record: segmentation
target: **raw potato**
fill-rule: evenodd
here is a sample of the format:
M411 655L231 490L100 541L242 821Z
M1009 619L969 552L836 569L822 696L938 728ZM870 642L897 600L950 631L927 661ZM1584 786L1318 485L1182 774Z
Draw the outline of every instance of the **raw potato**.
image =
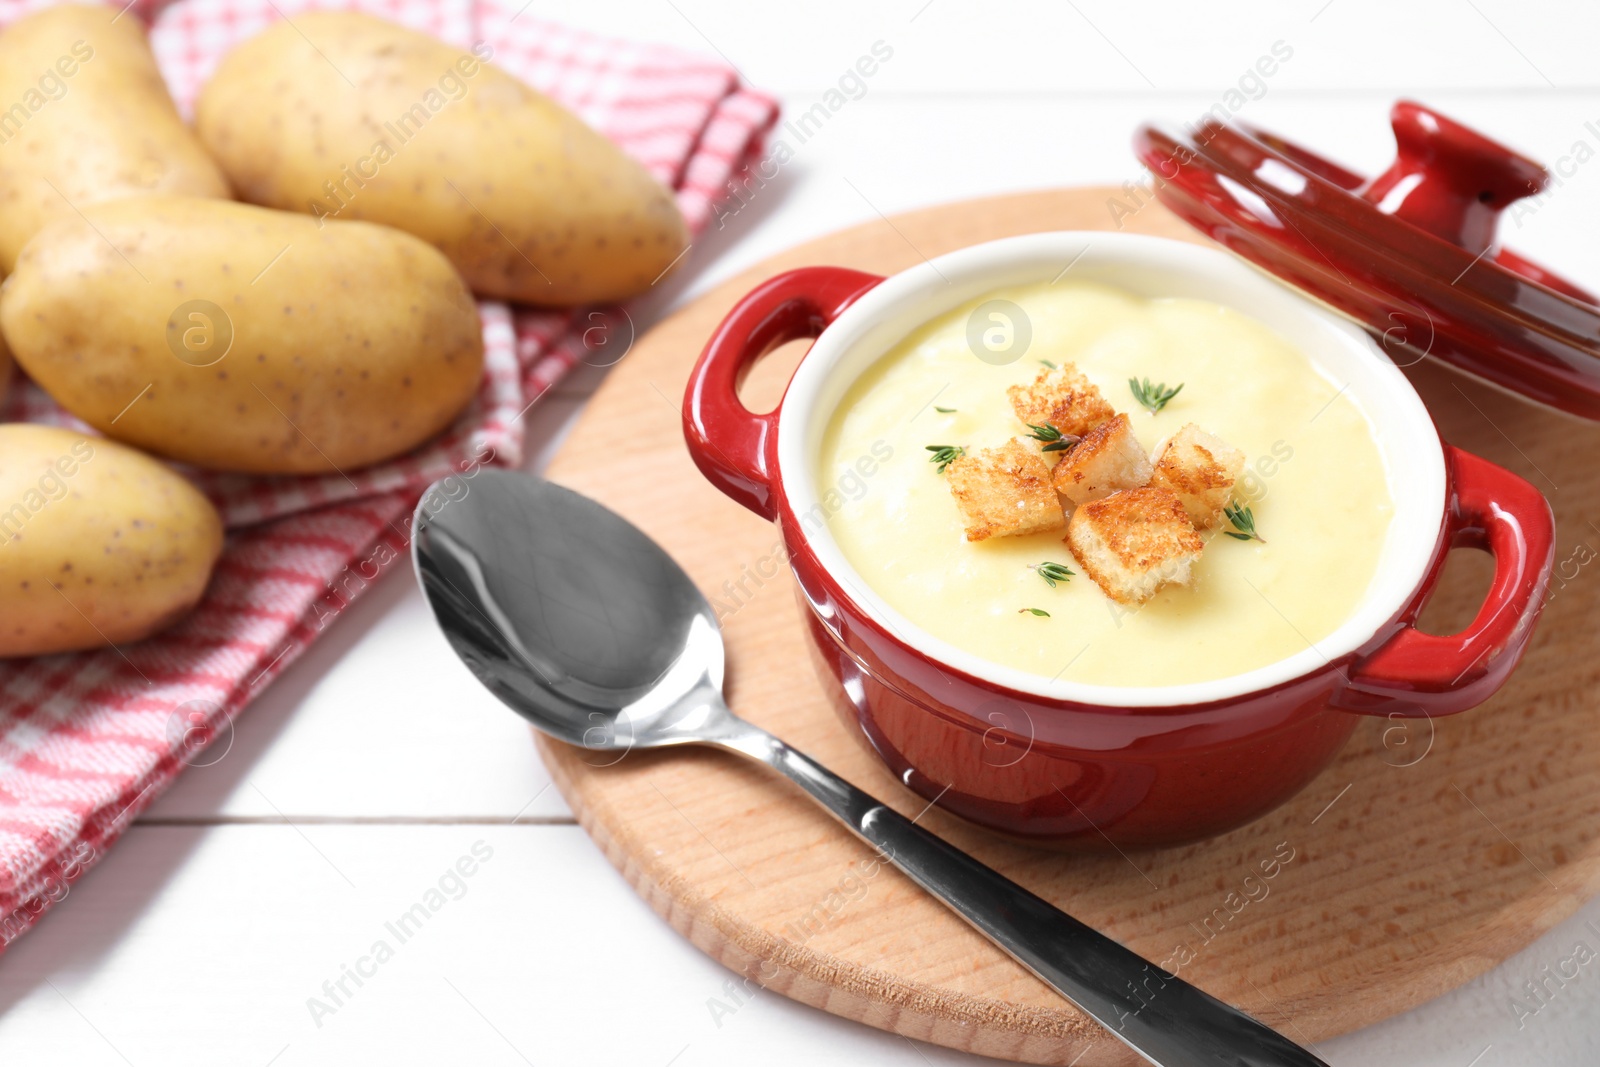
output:
M116 443L59 428L26 423L0 424L0 657L27 656L93 648L139 640L169 626L189 612L201 598L223 545L223 524L209 501L191 484L158 461Z
M330 218L371 220L407 230L444 251L478 294L538 304L563 305L617 301L649 288L678 261L686 246L686 227L669 192L621 150L558 105L483 61L490 49L480 44L475 55L372 16L355 12L313 12L279 22L227 55L196 103L196 130L246 201Z
M225 178L180 118L163 82L138 18L116 7L80 5L54 6L21 19L0 34L0 268L10 273L25 242L48 222L69 217L90 203L138 193L162 193L223 198L231 194Z
M404 453L443 430L475 396L482 370L482 333L476 307L463 282L440 252L399 230L359 222L330 222L226 201L164 197L138 197L87 207L83 217L52 224L31 242L0 294L0 325L19 365L64 407L108 435L186 463L215 469L259 473L345 472Z

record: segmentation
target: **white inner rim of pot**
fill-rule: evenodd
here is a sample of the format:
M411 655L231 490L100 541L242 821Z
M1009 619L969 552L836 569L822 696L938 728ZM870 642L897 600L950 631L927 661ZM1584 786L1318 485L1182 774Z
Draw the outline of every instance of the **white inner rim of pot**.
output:
M1427 573L1446 501L1442 448L1427 409L1403 375L1364 332L1327 309L1223 251L1166 239L1104 232L1056 232L1015 237L963 249L895 275L864 295L819 338L796 372L784 398L777 447L783 486L796 515L821 514L815 474L828 421L854 380L917 327L988 292L1057 278L1070 263L1072 280L1105 283L1144 297L1193 298L1228 306L1255 319L1304 352L1367 415L1382 458L1395 511L1368 596L1337 630L1292 656L1242 674L1201 682L1156 687L1092 685L1048 678L988 661L929 634L883 600L845 557L825 525L803 533L823 565L875 622L933 659L991 683L1047 699L1120 707L1183 705L1223 700L1285 683L1316 670L1364 645L1410 598Z

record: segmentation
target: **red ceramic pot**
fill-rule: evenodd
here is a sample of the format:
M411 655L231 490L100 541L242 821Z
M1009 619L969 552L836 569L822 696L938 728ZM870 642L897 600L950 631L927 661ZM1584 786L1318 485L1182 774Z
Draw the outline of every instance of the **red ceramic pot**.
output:
M1449 715L1483 702L1506 680L1531 636L1547 587L1553 552L1552 516L1545 500L1529 482L1495 465L1442 443L1420 398L1372 339L1347 321L1222 252L1162 239L1109 233L1052 233L1009 239L962 250L887 279L840 268L810 267L772 278L742 299L712 336L686 388L684 423L690 452L702 472L730 498L780 525L817 656L849 724L910 789L981 826L1034 844L1079 849L1169 846L1215 835L1263 815L1299 791L1331 761L1364 714L1390 718ZM850 565L828 533L814 475L822 432L849 384L912 328L985 294L1055 277L1070 262L1076 279L1105 282L1144 296L1195 297L1234 307L1279 333L1346 386L1370 416L1396 508L1371 593L1331 636L1282 661L1233 677L1189 685L1112 687L1051 680L982 660L926 633L883 601ZM1492 553L1496 572L1484 604L1466 631L1448 636L1425 635L1413 624L1438 579L1447 550L1465 545ZM757 415L740 404L736 387L753 361L787 341L816 337L775 412Z

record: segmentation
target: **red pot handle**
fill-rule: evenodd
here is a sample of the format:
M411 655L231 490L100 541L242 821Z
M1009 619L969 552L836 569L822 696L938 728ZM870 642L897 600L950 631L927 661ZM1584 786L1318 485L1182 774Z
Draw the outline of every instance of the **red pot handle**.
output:
M765 414L752 413L740 400L736 391L753 362L788 341L817 336L858 298L883 280L881 276L835 267L805 267L777 275L752 290L735 305L711 337L688 381L683 408L684 431L691 457L707 479L729 497L767 519L777 517L771 487L778 410Z
M1420 599L1402 627L1375 650L1356 660L1349 669L1349 690L1341 703L1353 710L1380 715L1436 716L1460 712L1483 702L1502 685L1523 654L1545 600L1553 561L1554 529L1550 507L1540 492L1524 479L1484 459L1447 445L1445 451L1450 488L1442 540L1450 547L1475 547L1494 555L1495 575L1484 603L1470 625L1457 635L1437 636L1420 632L1413 623L1426 597ZM1438 565L1429 579L1430 588L1439 573Z

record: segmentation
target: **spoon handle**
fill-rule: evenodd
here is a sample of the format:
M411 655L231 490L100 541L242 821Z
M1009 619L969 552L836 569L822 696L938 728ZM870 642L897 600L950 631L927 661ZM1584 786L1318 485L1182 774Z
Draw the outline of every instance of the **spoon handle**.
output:
M716 744L761 761L786 775L894 865L1130 1047L1160 1067L1327 1067L1325 1062L1258 1021L1154 965L1112 939L1096 931L924 829L765 731L738 719L738 726Z

